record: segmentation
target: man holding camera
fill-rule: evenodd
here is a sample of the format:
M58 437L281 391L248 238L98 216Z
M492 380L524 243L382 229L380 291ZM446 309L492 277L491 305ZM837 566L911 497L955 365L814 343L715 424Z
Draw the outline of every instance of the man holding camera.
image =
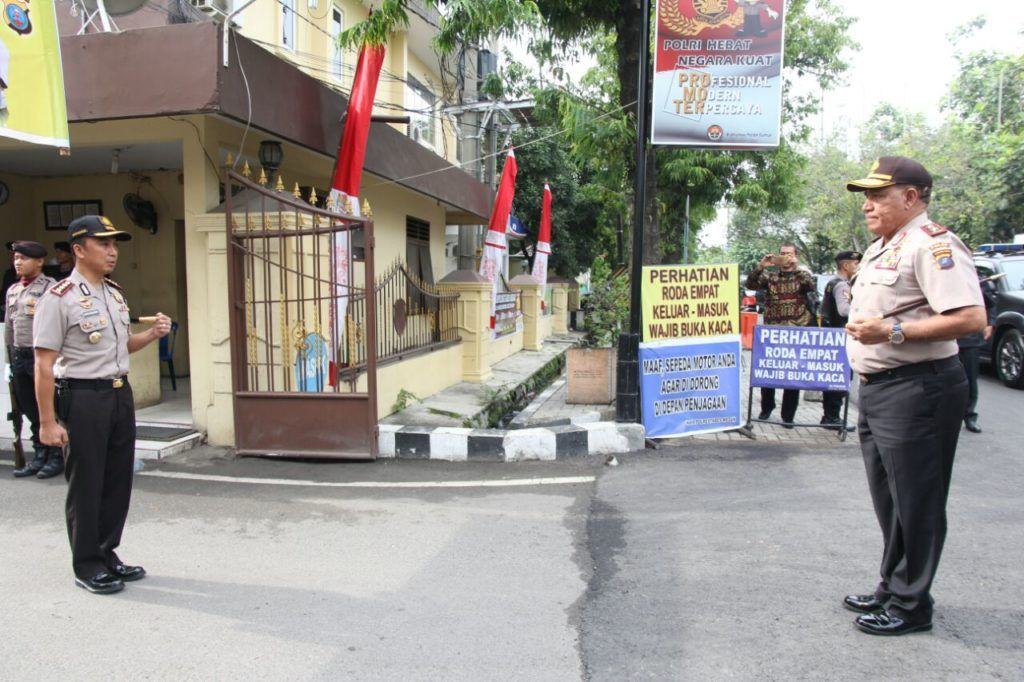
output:
M813 324L813 317L807 303L808 295L816 292L815 280L811 273L800 267L795 244L782 244L778 254L766 254L757 266L747 277L744 286L748 289L764 292L765 300L764 325L809 326ZM781 417L786 428L791 428L799 402L799 390L786 388L783 393ZM761 388L761 410L757 419L765 420L769 419L775 406L775 390L771 388Z

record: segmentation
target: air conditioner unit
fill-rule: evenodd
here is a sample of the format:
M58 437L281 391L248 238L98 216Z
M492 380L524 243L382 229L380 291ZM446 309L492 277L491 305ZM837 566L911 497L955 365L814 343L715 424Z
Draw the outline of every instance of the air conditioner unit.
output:
M191 5L206 13L213 15L215 19L223 17L230 13L230 0L190 0Z

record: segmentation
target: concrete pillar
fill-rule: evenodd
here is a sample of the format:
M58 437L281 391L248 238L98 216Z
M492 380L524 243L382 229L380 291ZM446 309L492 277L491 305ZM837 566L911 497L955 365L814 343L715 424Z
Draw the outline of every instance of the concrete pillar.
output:
M523 347L527 350L541 350L543 342L540 326L542 315L542 304L543 295L542 286L533 276L526 274L519 274L508 283L511 290L521 292L522 311L524 318L524 328Z
M444 277L438 284L438 289L443 293L455 293L460 297L457 306L457 324L462 344L462 376L465 381L480 383L490 378L492 374L488 359L491 338L490 317L492 286L485 278L473 271L465 270L457 270Z
M568 310L571 312L577 311L581 309L581 300L579 284L574 281L570 283L568 293Z
M563 335L568 333L568 283L564 282L549 282L549 285L552 289L552 333Z

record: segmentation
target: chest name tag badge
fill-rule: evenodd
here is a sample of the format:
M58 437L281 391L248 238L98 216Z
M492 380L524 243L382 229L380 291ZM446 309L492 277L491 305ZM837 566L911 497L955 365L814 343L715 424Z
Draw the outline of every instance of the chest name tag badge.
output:
M85 297L91 296L91 292L87 285L83 281L79 286L81 292Z

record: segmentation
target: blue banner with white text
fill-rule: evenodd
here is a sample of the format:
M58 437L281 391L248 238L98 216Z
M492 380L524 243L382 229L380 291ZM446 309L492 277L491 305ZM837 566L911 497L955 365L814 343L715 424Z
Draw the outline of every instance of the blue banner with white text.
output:
M750 382L753 387L825 391L849 391L850 367L846 351L846 331L841 328L824 328L777 326L755 326L751 359Z
M730 430L741 427L740 375L741 367L741 353L739 336L730 336L679 340L640 344L642 416L647 438L662 438Z

